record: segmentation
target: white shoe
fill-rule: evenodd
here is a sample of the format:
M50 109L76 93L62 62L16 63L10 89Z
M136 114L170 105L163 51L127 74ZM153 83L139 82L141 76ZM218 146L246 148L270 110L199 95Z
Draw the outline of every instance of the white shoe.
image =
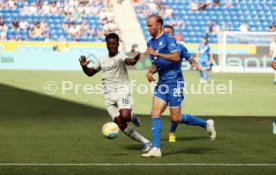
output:
M201 78L200 83L203 83L204 79L203 81L203 78Z
M162 155L160 148L153 147L148 153L140 155L143 157L161 157Z
M145 152L150 151L150 150L152 147L152 143L150 142L148 142L144 144L144 148L141 150Z
M211 141L214 141L216 138L216 133L214 125L214 121L212 119L208 119L210 120L207 120L207 125L206 129L210 136Z

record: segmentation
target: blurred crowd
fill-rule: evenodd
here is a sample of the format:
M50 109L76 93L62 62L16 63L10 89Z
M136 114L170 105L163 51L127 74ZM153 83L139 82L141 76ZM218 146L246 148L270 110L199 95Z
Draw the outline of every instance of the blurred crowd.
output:
M41 37L47 40L57 39L60 40L66 40L65 36L57 36L58 38L51 36L51 30L57 30L56 25L61 26L57 31L68 32L70 40L76 40L80 37L96 37L99 41L103 39L105 35L111 32L118 32L118 28L115 22L115 16L113 12L113 7L109 0L105 1L99 0L52 0L49 4L49 0L37 0L31 3L27 1L21 0L16 1L14 0L0 0L0 9L11 10L18 11L18 15L22 16L20 19L14 15L13 18L7 17L7 19L0 15L0 20L1 40L21 40L21 34L26 32L21 32L16 36L12 35L8 38L7 32L9 30L13 31L18 30L27 32L27 36L26 40L33 37ZM48 18L52 16L58 16L57 22L60 23L49 24ZM93 18L94 23L90 23L90 17L94 17L97 16L97 18ZM32 16L32 20L26 20L27 16ZM12 20L8 25L6 20ZM97 20L101 21L98 24ZM53 22L55 19L49 21Z

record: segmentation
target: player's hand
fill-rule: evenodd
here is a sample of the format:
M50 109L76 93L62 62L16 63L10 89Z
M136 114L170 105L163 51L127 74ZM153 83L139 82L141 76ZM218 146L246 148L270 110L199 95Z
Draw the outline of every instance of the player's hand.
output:
M81 54L79 61L80 61L80 65L83 67L87 66L90 62L90 61L86 59L86 56L82 55Z
M158 56L158 51L157 53L154 49L150 48L147 48L146 52L144 53L147 55L153 55L154 57Z
M153 73L149 72L147 72L146 76L149 82L156 81L156 79L154 77Z
M193 66L193 69L197 71L200 71L201 69L201 67L197 65Z

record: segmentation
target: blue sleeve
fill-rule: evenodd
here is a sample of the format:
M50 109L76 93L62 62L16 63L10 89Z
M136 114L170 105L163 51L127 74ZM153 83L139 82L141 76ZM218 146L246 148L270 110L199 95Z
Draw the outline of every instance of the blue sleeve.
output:
M183 46L180 54L182 55L180 55L182 59L183 58L187 60L191 59L192 56L191 55L188 51L186 47Z
M167 46L170 53L175 52L173 51L178 51L176 41L173 37L169 36L168 35L166 42L167 40Z
M276 62L276 57L275 58L274 56L273 61Z
M211 52L211 48L208 44L208 53Z

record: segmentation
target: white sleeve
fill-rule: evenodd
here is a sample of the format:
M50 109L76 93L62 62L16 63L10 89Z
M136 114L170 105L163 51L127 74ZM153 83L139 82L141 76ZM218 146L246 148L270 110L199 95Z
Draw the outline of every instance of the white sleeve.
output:
M270 51L273 51L273 47L274 43L273 41L270 45Z
M97 60L93 66L93 70L94 69L98 71L102 70L101 69L100 59L97 59Z
M129 57L123 52L121 52L120 54L120 58L123 62Z

